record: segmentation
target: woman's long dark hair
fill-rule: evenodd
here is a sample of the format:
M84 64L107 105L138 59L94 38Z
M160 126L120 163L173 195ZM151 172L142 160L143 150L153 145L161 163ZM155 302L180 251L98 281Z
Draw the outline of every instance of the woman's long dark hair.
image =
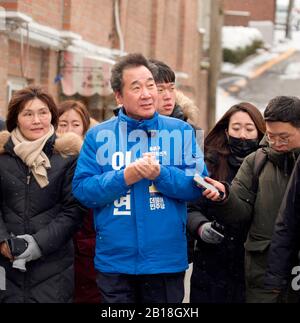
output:
M233 114L240 111L248 113L248 114L253 121L255 125L258 132L258 140L260 141L264 135L265 131L265 123L263 117L258 108L250 103L246 102L242 102L231 107L216 124L207 136L204 142L204 146L206 162L212 178L219 180L226 180L229 172L229 167L227 159L231 152L228 145L225 130L229 129L228 128L230 119Z

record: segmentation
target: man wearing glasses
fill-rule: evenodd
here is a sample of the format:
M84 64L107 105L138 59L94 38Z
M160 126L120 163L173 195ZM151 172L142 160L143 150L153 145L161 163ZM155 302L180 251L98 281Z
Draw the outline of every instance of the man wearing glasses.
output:
M217 208L223 220L229 223L243 221L249 223L248 237L245 246L246 301L251 303L260 302L264 303L278 301L278 295L271 290L264 288L264 277L267 265L268 253L278 212L291 174L300 151L300 99L292 96L277 96L269 102L264 112L264 117L266 124L266 135L262 143L263 147L246 157L230 187L213 180L208 181L225 193L225 198L220 202L214 203L213 207ZM259 174L257 189L253 190L253 184L255 157L260 150L266 155L264 164ZM286 301L291 302L295 299L291 296ZM205 191L204 195L210 193Z

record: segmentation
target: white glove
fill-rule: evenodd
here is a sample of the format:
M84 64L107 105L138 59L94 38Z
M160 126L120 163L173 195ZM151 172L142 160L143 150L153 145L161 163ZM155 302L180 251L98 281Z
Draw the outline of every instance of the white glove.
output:
M210 222L206 222L199 227L198 232L199 235L202 240L207 243L213 244L217 244L221 243L224 238L224 236L220 233L211 227L212 223Z
M23 272L26 272L26 266L25 268L26 263L26 259L22 258L23 259L15 259L12 264L12 267L16 269L18 269Z
M27 263L28 262L40 258L42 255L41 251L38 245L34 239L31 235L26 234L24 235L20 235L16 237L21 238L22 238L28 242L28 246L26 250L20 255L17 257L14 258L16 259L25 259Z

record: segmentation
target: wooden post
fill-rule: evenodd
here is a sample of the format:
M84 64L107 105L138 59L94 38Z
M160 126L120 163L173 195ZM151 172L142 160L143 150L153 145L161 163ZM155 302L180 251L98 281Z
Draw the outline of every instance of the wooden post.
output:
M294 6L294 0L289 0L288 10L287 12L286 25L285 34L286 38L291 39L292 39L292 24L291 26L292 20L292 10Z
M223 14L223 0L210 0L211 2L210 26L209 57L209 61L208 88L208 130L211 130L215 123L216 111L217 89L217 85L220 73L221 66L223 58L222 51L222 36Z

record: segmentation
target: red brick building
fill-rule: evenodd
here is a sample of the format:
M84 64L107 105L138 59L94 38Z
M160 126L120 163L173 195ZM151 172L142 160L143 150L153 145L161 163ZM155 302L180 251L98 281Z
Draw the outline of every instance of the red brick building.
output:
M111 109L115 104L108 82L111 67L122 53L141 52L146 56L163 60L176 71L178 86L184 93L194 100L199 108L199 125L206 128L206 95L207 73L199 68L202 58L202 35L198 30L198 0L192 0L66 0L1 0L0 4L5 10L5 17L0 18L5 20L5 28L0 29L0 116L6 116L7 103L13 91L31 83L40 84L49 90L58 101L68 97L79 98L87 104L93 116L100 120L107 118L111 113Z
M224 13L225 11L224 25L235 26L248 26L249 21L275 21L276 1L277 0L224 0Z

